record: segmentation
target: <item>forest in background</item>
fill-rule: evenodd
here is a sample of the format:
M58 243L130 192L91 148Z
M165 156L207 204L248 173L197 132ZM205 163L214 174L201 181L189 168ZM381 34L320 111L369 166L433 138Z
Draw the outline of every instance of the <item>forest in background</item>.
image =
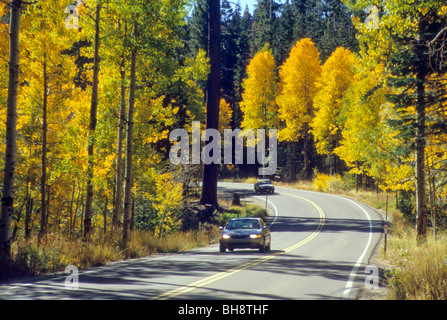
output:
M115 235L126 244L133 229L148 230L158 237L192 226L185 223L189 182L200 180L201 166L174 166L169 163L169 132L180 127L190 131L193 119L205 124L206 81L210 67L208 61L208 1L165 0L155 1L133 0L129 1L87 0L77 6L79 28L67 28L66 20L73 14L64 10L75 1L43 0L28 3L18 1L0 2L0 99L2 123L0 132L4 145L8 146L8 115L11 7L20 4L19 61L17 68L17 158L15 162L14 204L10 219L10 233L2 232L2 244L37 238L40 244L50 234L62 235L67 239L91 239L98 235ZM229 1L221 0L220 79L220 128L277 128L279 135L277 178L281 180L314 179L317 190L326 191L330 183L349 188L370 188L397 193L399 206L408 216L417 221L418 234L423 237L429 227L445 228L447 187L446 166L445 49L447 7L440 1L383 1L367 13L366 8L374 3L364 0L291 0L283 4L268 0L260 0L253 14ZM232 168L220 166L220 178L247 178L257 173L257 166L240 165ZM0 165L5 168L8 151L2 148ZM5 208L9 201L4 195L1 202Z

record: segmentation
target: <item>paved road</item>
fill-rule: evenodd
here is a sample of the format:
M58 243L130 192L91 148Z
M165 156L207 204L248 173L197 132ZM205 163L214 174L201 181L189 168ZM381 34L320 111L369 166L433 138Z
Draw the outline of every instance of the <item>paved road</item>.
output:
M359 289L365 285L365 278L370 275L366 270L368 260L380 238L383 230L381 217L368 207L343 197L285 188L276 187L276 194L268 196L267 201L271 214L266 222L271 225L272 239L272 251L264 254L254 250L236 250L232 253L219 254L218 244L184 253L166 254L119 262L79 272L79 289L73 290L65 289L65 274L38 277L0 285L0 299L355 299ZM220 192L240 193L264 204L267 197L254 195L252 184L220 183Z

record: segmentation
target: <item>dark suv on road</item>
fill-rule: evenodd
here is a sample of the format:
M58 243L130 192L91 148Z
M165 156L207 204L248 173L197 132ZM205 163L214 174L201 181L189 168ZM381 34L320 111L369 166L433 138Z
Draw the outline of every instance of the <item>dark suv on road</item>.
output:
M275 189L275 188L270 179L259 179L254 186L254 189L256 193L274 193Z

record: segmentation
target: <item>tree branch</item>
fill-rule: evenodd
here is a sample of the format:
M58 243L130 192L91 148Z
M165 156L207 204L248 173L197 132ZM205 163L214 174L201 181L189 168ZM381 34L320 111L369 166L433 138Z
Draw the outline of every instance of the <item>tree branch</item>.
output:
M430 47L440 38L443 33L447 32L447 27L444 27L436 36L435 38L428 43L429 48Z

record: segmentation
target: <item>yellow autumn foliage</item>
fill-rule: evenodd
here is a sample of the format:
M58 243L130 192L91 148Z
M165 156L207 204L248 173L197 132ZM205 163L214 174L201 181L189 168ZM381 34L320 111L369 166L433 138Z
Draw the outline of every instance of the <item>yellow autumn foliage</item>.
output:
M355 72L354 67L358 62L354 54L349 50L342 47L338 47L323 65L321 74L316 83L317 92L313 101L315 109L315 116L312 122L312 132L315 138L317 150L320 154L328 154L332 153L334 148L339 142L346 118L342 107L342 103L346 93L353 80Z
M222 134L224 129L231 129L231 125L232 115L233 112L228 102L226 102L224 98L221 98L219 108L219 130Z
M298 141L301 135L303 130L307 130L309 124L313 117L314 111L313 100L317 92L316 80L320 77L321 71L319 53L314 43L307 37L296 43L292 49L289 57L280 68L279 73L280 82L279 86L281 91L276 100L279 107L278 116L283 124L282 128L278 135L279 141Z
M267 45L262 51L258 52L250 62L247 68L247 76L242 85L244 89L240 106L244 116L241 126L245 129L265 129L277 127L277 107L275 99L276 81L275 68L275 61L270 49Z
M164 174L157 174L155 177L155 193L152 197L152 203L157 212L158 222L154 232L155 232L155 236L162 236L165 234L178 229L182 223L178 216L181 203L183 199L182 190L183 192L182 184L175 182L171 173L168 172Z
M314 182L314 190L318 192L331 192L338 191L344 187L344 183L342 177L338 174L333 175L329 175L317 172L314 175L313 184Z

